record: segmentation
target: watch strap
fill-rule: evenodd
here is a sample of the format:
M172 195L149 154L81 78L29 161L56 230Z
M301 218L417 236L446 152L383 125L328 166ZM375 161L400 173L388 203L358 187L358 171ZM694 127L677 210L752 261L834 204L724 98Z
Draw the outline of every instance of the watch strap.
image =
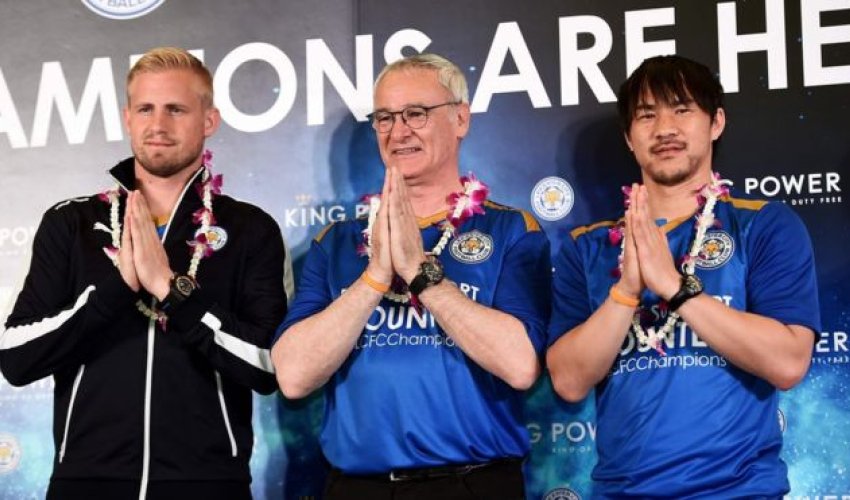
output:
M441 282L444 278L441 265L436 259L433 259L423 262L420 266L419 272L417 274L411 281L408 286L408 289L410 293L416 296L420 295L424 290ZM436 273L428 272L428 266L435 266L438 270Z
M702 293L703 289L701 281L695 275L684 275L682 278L680 288L668 301L668 311L673 312L677 310L686 302ZM695 283L689 283L689 281L693 281Z

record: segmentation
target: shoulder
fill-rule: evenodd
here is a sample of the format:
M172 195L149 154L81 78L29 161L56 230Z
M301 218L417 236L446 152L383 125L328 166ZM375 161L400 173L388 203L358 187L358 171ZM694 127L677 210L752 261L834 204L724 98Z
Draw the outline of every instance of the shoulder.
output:
M523 228L525 232L542 232L541 226L531 213L525 210L516 208L489 200L486 200L483 205L485 209L485 213L494 218L502 218L511 221L515 224Z
M365 217L361 217L356 219L331 222L322 228L314 238L314 242L321 244L328 244L340 238L348 237L352 234L361 234L365 228L367 222Z
M221 213L226 213L228 217L235 218L253 225L260 225L278 227L276 220L267 212L258 206L246 201L238 200L227 195L222 194L215 198L214 212Z
M578 226L569 231L570 240L575 242L590 241L601 239L608 240L610 230L622 224L623 219L605 219L586 225Z
M739 219L745 227L752 224L756 227L765 225L770 226L777 224L802 224L801 220L795 211L785 203L741 196L737 192L731 195L722 197L719 201L720 204L727 206L733 217Z

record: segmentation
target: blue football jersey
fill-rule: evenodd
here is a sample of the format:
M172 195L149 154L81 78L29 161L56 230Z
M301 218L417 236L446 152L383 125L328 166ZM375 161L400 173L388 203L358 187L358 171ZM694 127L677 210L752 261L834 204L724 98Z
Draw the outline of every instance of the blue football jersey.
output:
M788 491L787 468L779 456L782 442L776 389L764 380L738 369L704 342L681 320L664 343L667 357L639 344L630 330L607 377L596 388L598 462L593 472L596 498L652 497L685 498L746 498L777 497ZM716 226L708 230L696 263L696 275L703 281L705 292L732 308L773 318L785 324L805 326L819 332L820 322L815 271L810 239L800 218L784 204L724 197L715 205ZM620 248L609 241L608 230L615 222L605 222L573 230L555 261L553 313L549 329L549 344L584 321L605 301L611 286L617 281L615 270ZM673 257L686 256L695 236L695 218L669 222L664 225ZM660 328L667 316L659 298L647 289L641 297L643 321Z
M331 464L345 472L357 474L379 473L394 469L435 466L456 463L480 463L503 457L522 457L529 451L529 437L522 420L522 394L471 361L445 334L430 312L384 299L373 312L347 360L325 386L325 410L320 439L323 452ZM550 309L551 267L549 241L535 220L526 213L486 201L484 214L475 216L465 222L440 255L446 275L468 298L516 317L522 322L538 354L546 347L546 326ZM368 261L356 253L365 225L364 219L332 224L312 242L304 267L298 291L278 335L291 325L324 309L361 275ZM436 224L445 218L439 215L421 223L423 242L427 250L434 246L442 233Z

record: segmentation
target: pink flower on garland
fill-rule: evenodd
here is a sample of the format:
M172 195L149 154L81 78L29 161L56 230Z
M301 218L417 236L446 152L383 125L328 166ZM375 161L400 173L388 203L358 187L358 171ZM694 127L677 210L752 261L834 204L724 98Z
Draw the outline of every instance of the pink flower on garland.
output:
M624 196L624 206L627 210L628 209L630 205L630 198L632 190L632 187L629 185L625 185L621 187L621 190Z
M212 211L208 210L204 207L197 209L193 214L193 223L197 224L201 224L203 220L204 215L209 215L209 224L213 225L217 222Z
M608 229L608 238L611 245L615 246L620 245L624 236L624 223L618 223Z
M470 172L469 176L461 177L460 181L464 188L464 193L452 193L446 199L449 206L449 213L447 220L455 232L458 230L463 223L475 214L485 214L484 210L482 206L487 197L489 190L488 186L479 180Z
M191 247L193 252L198 247L202 248L201 258L206 258L211 256L214 252L213 248L209 243L207 239L206 234L201 233L196 236L194 240L187 241L187 244Z
M108 257L112 260L115 261L118 257L119 249L115 247L110 245L111 246L107 246L103 247L103 250L107 256Z

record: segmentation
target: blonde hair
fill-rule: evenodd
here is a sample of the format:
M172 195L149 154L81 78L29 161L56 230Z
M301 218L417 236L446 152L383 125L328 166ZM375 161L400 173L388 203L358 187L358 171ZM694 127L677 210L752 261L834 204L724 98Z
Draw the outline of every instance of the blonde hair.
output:
M133 66L127 75L126 84L128 90L136 75L147 73L154 73L172 70L188 70L199 77L203 86L203 91L201 96L204 106L210 107L213 102L213 82L212 75L200 60L184 49L176 47L157 47L146 52ZM127 98L129 104L129 91Z
M390 72L412 69L420 69L436 71L439 83L443 86L452 94L454 101L464 103L469 103L469 94L466 79L463 73L454 63L439 55L430 53L424 53L403 58L388 65L381 71L375 81L374 88L378 86L382 79Z

